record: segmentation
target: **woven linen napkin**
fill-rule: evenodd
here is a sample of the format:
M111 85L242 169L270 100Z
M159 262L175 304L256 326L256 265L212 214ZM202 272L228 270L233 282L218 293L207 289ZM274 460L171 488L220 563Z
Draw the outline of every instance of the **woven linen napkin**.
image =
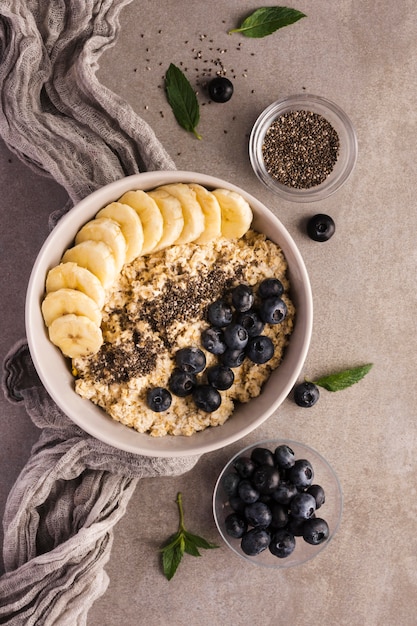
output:
M5 573L0 579L0 623L17 626L46 625L72 626L86 624L88 610L96 599L105 592L109 582L104 567L110 556L114 525L122 517L139 478L178 475L190 470L197 461L196 457L171 459L149 458L120 451L89 436L69 420L57 407L43 388L34 369L25 339L11 348L3 364L3 391L10 402L22 402L29 416L42 433L9 496L3 520ZM114 42L120 29L118 18L121 10L131 0L62 0L55 2L40 0L0 0L0 78L1 84L0 133L9 148L38 173L52 177L66 189L70 200L64 208L51 215L52 226L71 205L103 185L127 175L149 170L174 169L175 165L158 141L152 130L123 100L100 84L95 76L99 55Z

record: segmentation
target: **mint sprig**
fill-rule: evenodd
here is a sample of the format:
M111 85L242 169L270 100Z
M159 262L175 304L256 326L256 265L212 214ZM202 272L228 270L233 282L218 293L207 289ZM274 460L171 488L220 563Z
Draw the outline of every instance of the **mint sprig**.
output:
M199 549L213 549L219 546L212 544L203 538L187 531L184 524L184 516L182 502L182 495L179 491L176 501L178 506L179 516L179 522L178 531L167 540L160 550L162 554L162 562L164 574L168 580L172 579L185 553L189 554L196 557L201 556Z
M257 38L262 38L273 33L279 29L294 23L306 15L299 11L291 8L276 6L271 7L262 7L257 9L251 14L243 20L239 27L228 31L229 34L236 33L240 33L246 37Z
M183 72L178 67L171 63L165 75L165 85L167 98L176 119L179 125L186 130L193 133L200 140L201 136L196 129L200 120L200 113L198 101L194 90Z
M320 378L312 382L316 385L324 388L329 391L334 392L347 388L358 382L369 372L373 365L372 362L358 367L351 368L326 376Z

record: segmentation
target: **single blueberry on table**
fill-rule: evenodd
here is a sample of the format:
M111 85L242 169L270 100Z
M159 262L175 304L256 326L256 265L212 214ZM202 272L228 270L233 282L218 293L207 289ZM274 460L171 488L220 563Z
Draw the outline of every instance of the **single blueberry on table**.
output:
M198 408L206 412L210 413L216 411L220 407L221 403L221 396L218 390L208 384L201 384L194 387L192 392L192 396L195 403Z
M236 323L232 323L224 328L223 332L224 342L226 343L227 347L233 350L243 350L246 346L248 342L248 333L246 329L241 325Z
M241 548L244 553L249 556L256 556L268 548L270 541L270 535L265 529L256 527L251 529L243 535L241 542Z
M291 533L284 529L276 531L272 536L269 546L269 549L271 553L279 558L287 558L294 551L296 543L295 537Z
M291 515L296 518L305 520L310 518L314 515L316 508L316 503L315 499L312 495L305 492L301 492L303 493L299 493L293 497L290 503L290 507Z
M298 384L294 389L294 400L297 405L304 408L309 408L313 406L318 401L320 394L318 387L312 382L305 381Z
M259 312L262 321L266 323L273 324L278 324L282 322L285 318L287 314L287 307L284 301L279 297L270 297L261 301Z
M280 280L276 278L268 278L263 280L260 284L258 288L258 293L259 297L263 299L271 297L280 297L284 292L284 288Z
M232 290L231 296L233 305L236 311L243 312L247 312L252 306L254 302L254 296L252 288L248 285L240 284Z
M205 349L209 352L217 355L221 354L225 351L227 347L224 341L222 329L217 327L209 327L202 332L201 339L202 344Z
M303 528L303 539L308 543L312 545L318 545L322 543L328 539L329 535L329 527L327 523L324 519L320 518L313 518L305 521Z
M154 387L156 388L149 389L147 393L147 402L148 406L152 411L157 412L162 412L166 410L171 406L172 398L170 392L166 389L162 387Z
M271 339L266 336L263 335L255 337L250 337L246 349L246 353L249 359L253 362L257 364L263 364L267 362L271 359L274 354L274 345Z
M224 327L232 322L233 314L232 308L222 299L219 299L214 302L210 304L208 308L207 315L209 322L213 325L217 327Z
M230 80L223 76L217 76L210 81L208 85L208 92L210 97L213 102L220 103L225 103L229 101L233 94L234 89L233 84Z
M307 223L307 232L310 238L318 242L323 242L328 241L332 237L335 232L335 223L332 217L328 215L324 214L316 214L309 219Z
M244 514L246 520L250 526L257 527L267 528L270 524L272 520L272 514L270 509L268 505L260 501L259 501L246 505Z
M238 313L236 317L236 322L243 326L246 330L249 337L261 335L264 329L265 325L260 318L259 313L254 309L244 312Z
M206 363L206 358L204 352L198 348L194 347L189 347L180 349L176 352L175 357L176 364L178 368L186 372L195 374L199 373L204 370Z
M225 522L225 528L228 535L234 538L241 538L247 530L248 525L246 520L236 513L231 513L226 517Z
M168 385L171 392L175 395L181 397L185 397L191 394L193 389L196 384L196 376L190 372L184 371L176 367L171 374Z
M208 383L218 390L226 390L230 388L233 384L235 376L231 368L223 365L214 365L208 368L207 368L206 372Z

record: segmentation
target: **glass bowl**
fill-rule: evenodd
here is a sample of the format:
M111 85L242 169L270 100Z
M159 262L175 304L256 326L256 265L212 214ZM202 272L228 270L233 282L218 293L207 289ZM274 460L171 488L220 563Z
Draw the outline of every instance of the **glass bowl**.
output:
M232 457L221 472L216 483L213 496L213 514L219 532L227 546L240 557L256 565L276 569L287 568L302 564L317 556L323 549L327 547L338 529L341 519L343 504L342 489L336 474L327 461L315 450L307 445L290 440L267 440L252 444L239 452ZM283 557L277 557L267 548L259 554L252 556L245 553L241 547L241 539L230 536L226 529L226 518L237 511L231 507L230 482L226 477L237 473L234 464L239 457L251 457L252 452L258 448L266 448L273 453L279 445L289 446L294 453L296 460L307 459L311 464L315 473L311 484L322 486L325 494L325 501L315 512L314 517L325 519L329 528L328 538L317 545L313 545L304 540L298 533L295 537L295 548L289 556ZM274 496L268 496L269 502L274 503ZM248 530L253 527L249 523Z
M356 163L358 148L356 133L349 118L340 107L323 97L307 94L301 94L288 97L282 100L274 102L261 113L254 125L249 139L249 155L252 167L257 177L266 187L286 200L298 202L308 202L321 200L331 195L346 182L353 170ZM289 114L296 111L307 111L319 116L329 123L337 133L339 141L339 149L337 159L330 172L320 184L307 187L295 187L278 181L278 177L268 173L264 158L263 149L266 133L273 123L284 115ZM283 147L284 157L289 156ZM309 146L312 139L309 136Z

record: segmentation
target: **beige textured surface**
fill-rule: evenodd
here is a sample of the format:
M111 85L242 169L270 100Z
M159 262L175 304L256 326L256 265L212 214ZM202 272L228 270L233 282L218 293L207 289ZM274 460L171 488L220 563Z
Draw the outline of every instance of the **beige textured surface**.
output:
M323 392L319 403L311 410L298 409L289 398L264 426L242 441L242 445L269 437L287 437L307 443L321 452L337 470L344 491L345 509L338 536L317 559L293 571L265 571L243 563L225 548L203 553L202 559L186 558L171 583L160 573L157 547L176 527L175 495L182 490L188 527L215 542L220 542L211 514L211 495L217 474L238 445L204 456L193 471L180 478L143 479L117 529L111 559L107 567L111 582L106 595L97 602L89 614L88 625L185 625L320 624L324 626L412 626L417 612L417 537L416 529L417 413L414 389L417 345L415 323L417 262L415 192L416 188L417 10L414 0L399 0L395 5L383 0L298 1L292 5L308 14L308 18L261 41L226 35L226 30L256 6L249 2L154 1L135 1L122 12L122 37L102 58L98 75L106 86L118 92L149 122L180 169L211 173L241 185L267 204L286 225L301 249L311 278L315 308L314 332L304 374L311 377L372 360L374 368L362 383L337 394ZM247 156L247 136L259 112L275 99L305 90L335 100L351 117L359 137L359 159L352 177L339 193L311 206L282 202L263 188L252 173ZM24 294L31 266L47 231L47 215L64 204L66 194L51 181L36 176L0 145L1 214L1 358L24 332ZM219 57L236 85L233 99L225 105L208 104L201 93L201 142L177 126L161 89L162 77L170 62L186 67L191 82ZM0 509L38 434L21 407L8 405L1 396ZM323 245L308 240L302 228L305 218L317 212L329 213L336 221L336 235Z

